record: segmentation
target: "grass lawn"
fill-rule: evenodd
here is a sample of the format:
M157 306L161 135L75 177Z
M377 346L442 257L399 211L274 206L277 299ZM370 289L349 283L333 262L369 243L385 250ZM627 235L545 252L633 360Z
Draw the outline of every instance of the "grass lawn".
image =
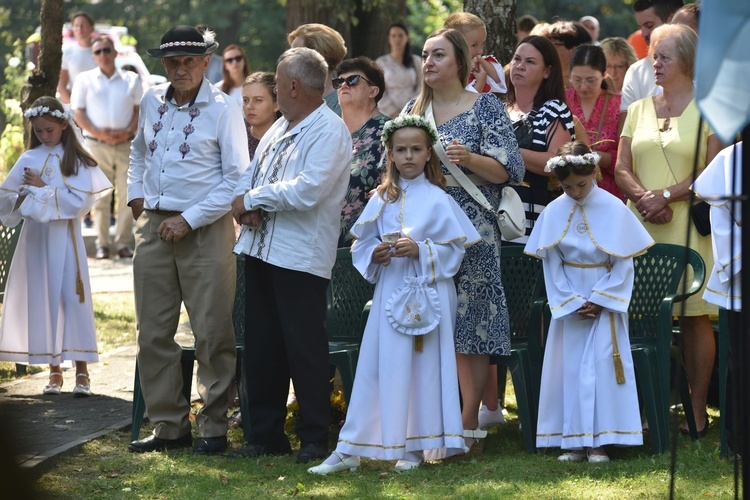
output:
M148 454L133 454L126 451L129 433L115 433L85 445L80 452L60 459L54 468L41 477L39 493L46 498L94 497L107 498L267 498L302 496L324 498L587 498L595 499L668 498L670 455L651 455L649 446L632 449L609 449L613 461L609 464L561 463L556 460L559 450L550 450L546 453L528 454L523 451L517 420L512 412L507 425L492 430L485 443L483 455L467 460L453 460L427 464L420 469L400 474L392 471L393 462L365 461L356 473L347 472L324 477L306 474L307 465L296 464L294 456L251 459L194 456L190 451ZM707 437L698 443L679 437L675 488L676 498L731 498L733 494L733 464L719 457L718 426L714 426ZM232 430L229 439L235 448L242 445L241 431Z
M295 496L329 498L515 498L595 499L668 498L670 482L670 454L652 455L648 439L645 446L632 449L610 449L611 464L561 463L556 460L559 450L553 449L544 453L528 454L523 450L511 383L506 398L509 412L507 425L492 430L485 442L483 455L467 460L453 460L427 464L420 469L400 474L392 471L393 462L365 461L357 472L322 477L306 474L307 465L296 464L294 456L236 459L223 456L205 457L193 455L190 451L134 455L126 450L130 432L113 433L85 445L75 453L61 457L37 481L39 498L87 498L208 499L271 498ZM717 413L711 411L714 423L707 437L697 442L678 436L675 498L732 498L734 489L733 464L719 457L719 431ZM101 294L94 298L100 351L106 351L135 341L132 294ZM241 430L230 430L231 447L239 448L243 443ZM330 448L335 447L336 429L331 432ZM151 429L146 424L140 436L146 436Z

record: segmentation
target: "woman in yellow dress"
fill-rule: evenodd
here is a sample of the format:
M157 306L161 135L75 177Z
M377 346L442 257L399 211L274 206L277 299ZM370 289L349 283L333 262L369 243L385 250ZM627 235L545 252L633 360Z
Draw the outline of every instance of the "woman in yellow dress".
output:
M690 218L690 193L697 142L700 146L697 163L698 175L721 148L721 143L706 125L700 126L699 112L695 104L693 83L695 50L698 35L687 26L670 24L658 28L651 34L651 48L656 84L663 88L663 92L653 97L644 98L630 105L620 141L615 172L616 181L628 199L628 205L642 220L645 227L657 243L686 244L689 235L689 246L700 254L709 270L713 267L713 260L710 237L700 235ZM709 423L706 411L706 399L715 353L715 342L708 314L717 314L717 308L702 300L702 290L687 301L683 312L681 307L675 308L675 314L681 315L680 326L684 341L685 366L690 387L696 427L702 435L707 430Z

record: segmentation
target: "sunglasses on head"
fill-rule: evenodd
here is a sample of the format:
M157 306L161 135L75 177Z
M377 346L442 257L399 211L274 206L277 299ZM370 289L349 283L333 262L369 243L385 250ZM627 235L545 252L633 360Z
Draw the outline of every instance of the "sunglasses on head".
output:
M106 54L110 54L112 51L112 49L108 47L103 48L99 49L93 51L93 54L98 56L99 55L102 53Z
M224 60L225 63L232 63L237 62L237 63L243 60L243 56L241 55L239 55L237 56L225 59Z
M339 89L345 84L350 87L354 87L358 84L360 79L364 80L366 82L371 85L375 85L363 76L356 74L348 77L344 78L339 77L332 80L332 85L334 89Z

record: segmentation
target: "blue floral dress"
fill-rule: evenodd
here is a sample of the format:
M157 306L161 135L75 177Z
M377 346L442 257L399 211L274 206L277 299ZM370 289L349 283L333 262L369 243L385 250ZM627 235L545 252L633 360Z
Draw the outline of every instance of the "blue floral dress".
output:
M367 203L367 196L370 191L376 188L379 183L380 177L379 165L383 154L383 147L381 143L381 138L383 126L390 118L382 114L377 114L360 127L357 131L351 134L353 146L353 155L351 161L351 173L349 187L341 214L340 233L338 247L349 247L352 242L352 236L348 233L357 220Z
M510 352L510 329L507 304L501 279L500 264L501 238L495 214L487 212L461 187L448 187L447 191L463 209L482 237L481 242L466 249L465 257L455 280L458 296L455 335L455 348L457 353L507 356ZM455 140L466 147L470 152L494 158L505 166L510 176L510 183L518 184L522 181L525 170L524 163L517 145L512 125L504 106L494 94L481 94L471 109L454 117L438 127L438 135L445 148ZM488 184L478 187L493 206L498 206L503 185ZM408 113L415 101L410 101L402 113ZM461 167L466 174L472 173L469 169ZM449 174L443 165L443 174Z

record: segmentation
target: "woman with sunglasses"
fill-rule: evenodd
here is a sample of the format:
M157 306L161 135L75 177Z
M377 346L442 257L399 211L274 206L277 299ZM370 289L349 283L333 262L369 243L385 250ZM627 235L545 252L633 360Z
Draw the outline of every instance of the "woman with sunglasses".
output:
M464 210L483 238L480 242L468 248L458 273L454 278L458 295L458 304L454 338L460 391L463 403L462 416L466 451L487 433L478 428L478 414L481 397L487 380L490 355L506 355L510 353L510 327L506 301L500 273L500 249L501 237L495 214L486 210L458 182L446 166L446 160L461 169L492 206L498 206L503 185L522 182L524 165L505 106L494 94L469 92L465 89L472 66L469 48L463 35L457 30L443 28L427 37L422 53L423 83L419 97L406 105L403 113L433 116L440 140L434 145L443 162L442 170L447 180L447 191Z
M234 44L230 44L224 50L222 54L223 62L223 79L215 85L223 91L235 99L238 104L242 105L242 85L246 78L250 75L251 71L244 49Z
M375 62L366 57L360 57L342 61L336 68L337 77L331 81L338 94L338 99L342 112L342 118L351 134L353 145L353 155L351 161L351 174L349 187L342 212L338 247L349 247L353 240L349 231L360 215L367 203L368 194L379 185L379 172L378 168L383 152L383 147L380 140L383 126L389 118L378 111L378 104L382 97L385 86L384 74Z

